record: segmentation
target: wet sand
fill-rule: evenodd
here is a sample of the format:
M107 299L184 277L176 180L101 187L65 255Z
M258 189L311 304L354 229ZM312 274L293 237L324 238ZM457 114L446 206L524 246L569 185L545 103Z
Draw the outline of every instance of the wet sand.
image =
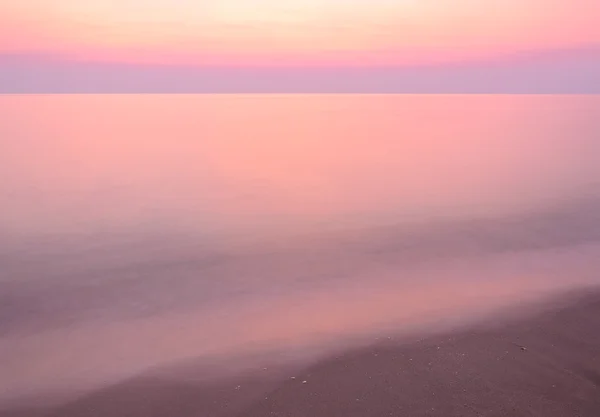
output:
M1 417L165 417L251 417L274 416L288 417L429 416L564 416L597 417L600 413L600 292L566 296L525 319L507 319L439 335L400 341L393 336L379 338L371 346L338 354L301 369L278 367L256 370L241 376L209 382L194 378L189 368L187 378L142 376L93 393L66 404L46 408L24 407L0 412Z

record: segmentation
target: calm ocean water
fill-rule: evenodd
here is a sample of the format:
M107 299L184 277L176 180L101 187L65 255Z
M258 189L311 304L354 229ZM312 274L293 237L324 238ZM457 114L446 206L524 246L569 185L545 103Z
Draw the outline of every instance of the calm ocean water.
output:
M155 367L188 360L277 351L288 360L317 356L331 349L434 324L449 326L471 321L506 306L518 305L562 290L600 284L600 96L433 96L355 95L87 96L2 96L0 104L0 401L36 394L109 384Z

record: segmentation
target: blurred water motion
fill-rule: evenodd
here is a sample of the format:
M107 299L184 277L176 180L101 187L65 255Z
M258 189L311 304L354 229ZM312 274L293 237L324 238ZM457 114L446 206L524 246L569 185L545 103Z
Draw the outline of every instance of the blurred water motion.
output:
M600 97L584 96L231 96L0 96L0 370L0 400L41 392L107 384L157 366L197 358L271 351L289 352L289 361L310 349L311 355L376 334L390 334L437 323L452 325L471 321L499 309L565 290L599 284L600 244Z

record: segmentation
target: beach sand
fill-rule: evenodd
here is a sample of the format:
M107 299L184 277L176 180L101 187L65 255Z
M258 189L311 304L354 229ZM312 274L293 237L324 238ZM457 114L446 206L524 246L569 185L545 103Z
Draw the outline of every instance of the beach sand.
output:
M339 353L303 368L258 370L236 377L212 382L142 376L90 394L66 404L43 408L27 407L1 411L0 417L258 417L276 416L285 417L482 416L600 417L600 293L590 293L584 295L568 296L526 318L492 322L424 338L400 339L392 335L380 337L371 346Z

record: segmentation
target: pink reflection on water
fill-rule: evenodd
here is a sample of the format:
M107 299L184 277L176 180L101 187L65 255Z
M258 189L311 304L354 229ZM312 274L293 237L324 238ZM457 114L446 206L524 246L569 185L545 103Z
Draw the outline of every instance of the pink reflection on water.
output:
M65 96L15 97L0 99L3 115L0 130L9 141L0 159L5 180L0 186L0 193L10 195L1 226L16 232L91 231L101 228L177 228L224 233L278 233L324 227L393 222L416 218L497 214L531 208L589 185L591 171L598 161L597 145L590 140L599 113L596 97L513 96Z

